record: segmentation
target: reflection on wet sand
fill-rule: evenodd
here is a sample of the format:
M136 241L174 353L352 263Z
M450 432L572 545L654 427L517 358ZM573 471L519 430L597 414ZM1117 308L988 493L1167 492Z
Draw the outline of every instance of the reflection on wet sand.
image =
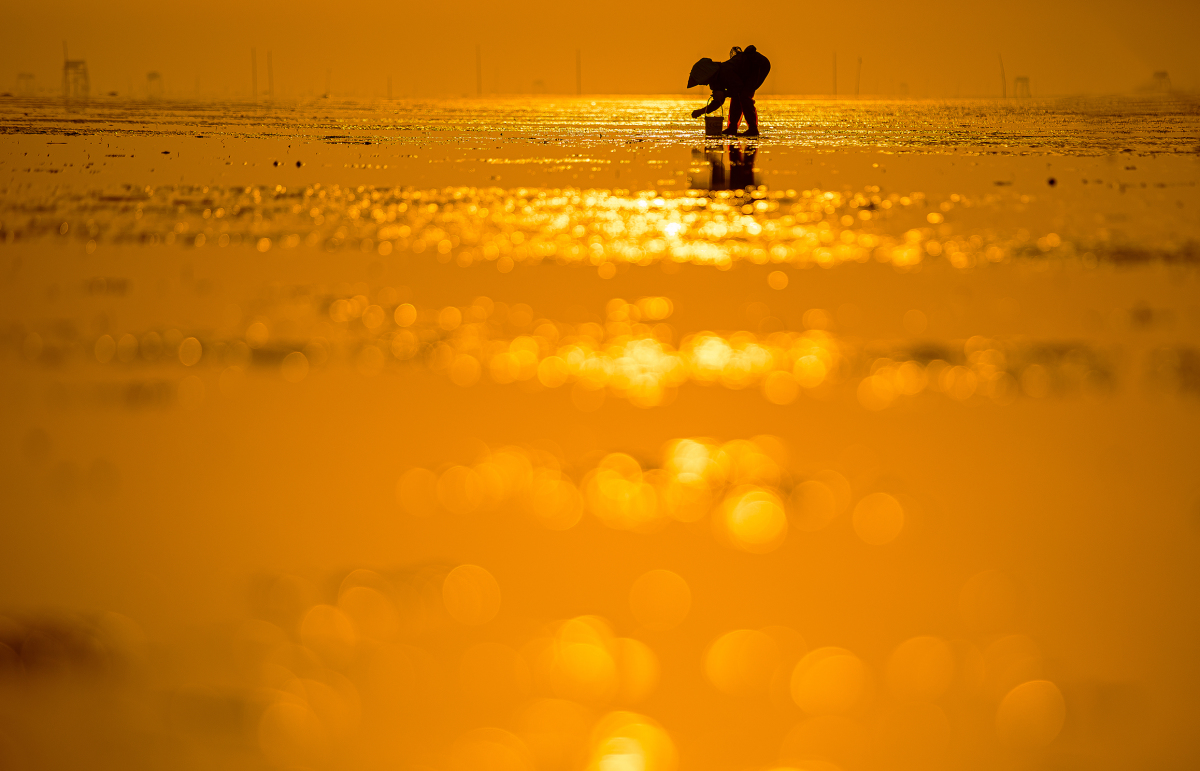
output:
M280 377L289 383L350 370L361 376L417 377L430 371L463 388L488 383L519 386L526 392L565 388L578 409L594 412L608 394L645 408L671 404L679 388L691 385L756 390L772 404L789 405L803 394L824 401L848 391L866 408L877 411L916 396L940 394L961 402L980 397L1005 406L1021 398L1105 398L1124 390L1195 395L1195 347L1149 347L1133 357L1110 346L1065 341L974 335L962 341L929 338L867 340L835 333L830 311L812 307L799 316L802 329L790 330L765 307L748 309L760 315L758 329L723 332L681 329L671 324L673 304L667 296L609 300L595 321L571 323L539 316L530 305L498 303L482 295L466 306L419 307L407 301L408 287L384 287L367 294L339 297L298 287L290 298L291 320L266 312L227 336L201 330L130 330L89 339L67 338L50 330L10 340L28 364L61 373L67 366L86 374L85 382L104 373L104 383L80 384L78 397L99 404L114 402L133 408L170 404L173 393L184 406L197 408L207 387L233 397L247 376ZM924 313L909 311L908 322L924 324Z
M689 170L688 188L692 189L707 190L745 190L759 188L762 179L756 175L755 160L757 152L757 142L727 142L722 144L706 145L702 150L693 148L692 153L692 166Z
M962 270L1015 261L1060 260L1091 268L1101 263L1160 262L1194 264L1200 257L1196 240L1162 230L1135 239L1117 238L1107 229L1057 216L1060 232L1032 232L1018 216L1037 208L1036 199L1028 195L948 196L936 202L920 192L883 194L876 185L857 191L769 189L754 183L754 149L730 148L708 160L691 178L694 190L672 192L554 188L445 188L437 190L339 186L151 187L69 193L0 204L0 240L16 246L48 239L79 243L88 255L107 244L204 248L251 247L261 253L274 249L356 249L383 257L427 254L462 267L491 262L502 274L517 265L538 265L545 261L596 266L606 279L621 264L689 263L727 269L735 262L828 268L849 263L882 262L907 271L933 260Z

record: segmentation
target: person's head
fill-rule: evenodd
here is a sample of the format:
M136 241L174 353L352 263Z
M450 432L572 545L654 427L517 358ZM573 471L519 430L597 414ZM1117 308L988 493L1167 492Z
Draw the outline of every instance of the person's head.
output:
M688 89L697 85L707 85L719 69L719 65L709 58L702 58L693 65L690 72L688 84Z

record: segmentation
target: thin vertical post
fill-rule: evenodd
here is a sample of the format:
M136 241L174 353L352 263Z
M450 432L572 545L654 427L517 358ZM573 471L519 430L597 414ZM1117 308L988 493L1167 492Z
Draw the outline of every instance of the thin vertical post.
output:
M998 53L1001 74L1002 92L1002 98L1007 98L1007 93L1006 78L1002 55Z
M267 55L268 92L269 101L274 102L273 73L272 52L268 50Z
M257 71L256 49L252 47L251 53L252 65L252 99L255 104L258 100Z
M837 94L837 56L836 51L833 54L832 80L833 92L833 96L836 100Z
M582 86L581 63L581 49L576 49L576 75L577 95L582 95Z
M326 78L326 87L324 95L326 99L331 97L331 87L332 69L327 67Z
M482 96L482 72L481 49L480 45L476 44L476 70L477 92L477 96Z
M387 79L387 98L390 102L393 98L392 93L392 76L388 74Z
M854 95L856 99L859 97L860 93L861 71L862 67L862 58L860 55L857 59L857 63Z

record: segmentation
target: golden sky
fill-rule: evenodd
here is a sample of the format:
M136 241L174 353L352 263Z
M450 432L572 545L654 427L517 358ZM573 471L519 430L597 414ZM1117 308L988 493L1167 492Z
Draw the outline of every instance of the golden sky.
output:
M1200 27L1200 4L1183 0L1126 0L972 3L931 0L919 4L870 1L828 4L764 2L731 5L727 12L708 4L619 0L603 3L570 3L542 0L512 4L473 0L451 3L322 3L306 0L249 3L220 0L198 4L116 0L107 3L51 0L10 4L0 29L0 89L14 89L18 72L32 72L43 89L57 88L63 39L68 40L72 56L88 60L94 91L143 92L147 71L161 72L169 94L188 95L250 95L250 48L258 48L261 90L267 88L266 51L272 51L276 96L323 93L328 70L335 95L383 96L390 74L395 95L464 95L475 91L475 45L482 46L484 92L530 93L539 79L548 93L573 93L575 48L582 49L585 93L677 93L683 90L689 64L701 56L723 58L730 45L757 44L775 63L764 93L829 93L832 89L832 57L837 52L840 93L853 92L857 57L862 56L861 92L898 93L905 83L913 96L991 95L1000 93L998 54L1003 54L1010 91L1014 75L1030 76L1035 95L1130 91L1148 82L1154 70L1167 70L1176 88L1200 87L1200 58L1195 55L1194 31Z

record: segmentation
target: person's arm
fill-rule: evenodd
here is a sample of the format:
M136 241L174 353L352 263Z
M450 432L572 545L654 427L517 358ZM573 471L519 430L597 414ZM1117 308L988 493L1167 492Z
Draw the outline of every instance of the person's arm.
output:
M724 91L720 90L714 90L711 96L710 102L703 108L698 109L692 112L692 117L697 119L701 115L710 113L720 109L726 99L726 95Z

